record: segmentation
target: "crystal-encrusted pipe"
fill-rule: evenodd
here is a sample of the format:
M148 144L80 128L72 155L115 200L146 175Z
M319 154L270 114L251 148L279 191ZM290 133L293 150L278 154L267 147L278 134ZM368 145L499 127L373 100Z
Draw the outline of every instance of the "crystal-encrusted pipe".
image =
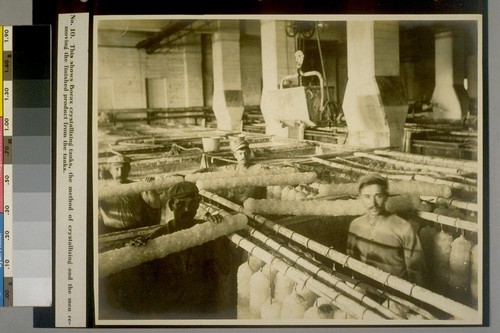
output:
M161 178L150 181L140 181L132 183L124 184L105 183L99 186L98 193L99 200L104 199L111 197L118 196L122 196L139 193L147 191L156 190L163 190L167 189L177 183L183 181L183 177L179 176L173 176L171 177Z
M308 184L313 182L318 178L315 172L305 172L303 173L297 173L285 174L254 176L223 178L219 178L208 180L198 180L196 183L199 189L210 190L251 186L259 186L264 187L274 185L289 185Z
M238 214L233 216L224 216L223 221L216 224L212 222L205 222L183 230L174 233L161 236L151 240L144 246L127 246L117 249L112 250L99 254L99 276L104 277L130 267L134 267L140 264L164 257L169 254L181 251L207 242L232 233L243 228L247 225L248 219L244 214Z

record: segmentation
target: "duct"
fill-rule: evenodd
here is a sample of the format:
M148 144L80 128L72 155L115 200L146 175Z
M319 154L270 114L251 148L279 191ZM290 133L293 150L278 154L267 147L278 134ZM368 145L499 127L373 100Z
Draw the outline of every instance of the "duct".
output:
M358 22L348 22L347 28L348 50L348 71L349 77L343 103L343 109L349 131L349 144L353 146L376 147L401 145L404 132L404 125L408 106L399 74L399 27L397 22L385 22L362 21Z
M459 32L448 31L436 33L435 38L435 66L436 70L435 83L435 87L431 101L433 105L434 118L439 119L461 119L465 114L467 110L468 97L463 84L465 73L463 69L464 57L464 38Z

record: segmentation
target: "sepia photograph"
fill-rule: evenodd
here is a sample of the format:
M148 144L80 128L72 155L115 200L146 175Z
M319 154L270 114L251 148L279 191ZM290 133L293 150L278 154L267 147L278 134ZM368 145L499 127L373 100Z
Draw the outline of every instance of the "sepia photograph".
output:
M483 24L481 15L304 15L94 16L92 42L92 192L88 197L93 209L94 314L96 326L266 326L467 326L483 324L485 308L484 276L489 274L483 265L485 212L483 205L484 186L483 81Z

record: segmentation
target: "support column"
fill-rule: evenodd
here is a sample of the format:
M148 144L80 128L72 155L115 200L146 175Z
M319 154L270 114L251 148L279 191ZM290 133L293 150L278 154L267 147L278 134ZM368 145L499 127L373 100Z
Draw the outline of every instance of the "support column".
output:
M202 60L201 47L201 36L196 34L189 34L183 38L181 43L170 49L168 54L160 54L148 55L145 69L146 83L147 107L153 109L203 107L203 88L201 58ZM191 117L181 118L175 121L190 124L195 124L196 120Z
M240 49L240 40L239 23L236 21L219 21L217 24L217 32L214 33L212 42L213 50L214 85L213 108L217 121L217 129L233 131L242 129L241 122L244 109L244 104L241 86Z
M296 67L294 57L295 48L293 38L286 36L286 21L262 20L261 23L262 62L263 86L263 91L275 90L279 88L280 80L287 75L292 74L296 72Z
M287 137L289 136L289 127L282 127L280 120L289 119L293 112L288 107L294 106L305 103L305 94L302 87L288 89L282 93L289 93L289 96L282 96L283 94L276 93L279 88L280 82L285 76L296 73L297 69L294 54L295 50L294 39L286 36L286 21L266 20L261 20L262 66L263 89L261 101L261 109L266 125L266 134ZM307 104L305 111L307 115Z
M202 62L201 35L197 34L190 34L184 38L184 66L185 90L184 88L185 96L185 107L203 107L204 104L203 97Z
M461 119L467 112L468 97L463 84L465 76L465 55L464 38L459 32L448 31L436 33L435 38L435 86L431 101L433 104L433 116L437 119Z
M348 136L349 144L355 146L380 147L401 145L404 133L404 125L408 106L403 87L399 75L399 22L349 21L347 25L348 81L344 98L343 107L349 132Z

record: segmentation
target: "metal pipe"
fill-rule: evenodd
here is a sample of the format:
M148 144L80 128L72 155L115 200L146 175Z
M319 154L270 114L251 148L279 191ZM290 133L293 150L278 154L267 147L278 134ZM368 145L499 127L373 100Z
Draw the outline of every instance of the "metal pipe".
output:
M460 170L457 168L444 167L424 164L419 164L412 162L401 161L385 157L379 156L372 154L360 152L355 152L353 155L358 157L362 157L386 163L395 165L412 170L416 169L424 171L432 171L447 174L459 174Z
M458 208L476 212L478 211L478 205L477 203L467 202L449 198L450 199L446 198L434 196L421 195L420 198L424 201L430 201L438 203L456 207Z
M420 161L431 164L444 166L457 167L464 170L472 172L478 172L478 165L476 161L466 160L451 159L449 158L435 157L423 155L406 153L394 151L380 150L375 150L374 153L378 155L383 155L396 157L411 161Z
M282 260L263 249L257 245L235 233L228 237L232 242L246 251L256 256L293 280L298 284L303 285L316 294L327 298L342 310L351 314L357 318L364 319L385 319L381 315L338 292L317 280L312 276L305 273L286 263Z
M341 291L346 293L352 297L363 303L368 307L376 311L390 319L401 319L401 317L381 305L364 294L350 287L345 283L343 281L328 273L323 269L311 263L277 242L256 230L257 229L249 228L250 234L251 235L271 248L305 269L310 273L333 285L333 287L337 288Z
M247 211L243 207L217 195L201 189L200 194L205 197L229 208L237 212L242 213L253 220L270 229L302 245L311 250L363 275L414 298L438 308L445 312L450 314L459 319L466 320L476 320L479 318L478 311L462 304L440 295L372 266L366 264L349 256L318 243L302 235L283 226L277 224L260 216Z
M433 213L428 212L418 211L418 216L426 220L454 227L473 232L478 232L478 224L472 222L466 221L459 219Z

